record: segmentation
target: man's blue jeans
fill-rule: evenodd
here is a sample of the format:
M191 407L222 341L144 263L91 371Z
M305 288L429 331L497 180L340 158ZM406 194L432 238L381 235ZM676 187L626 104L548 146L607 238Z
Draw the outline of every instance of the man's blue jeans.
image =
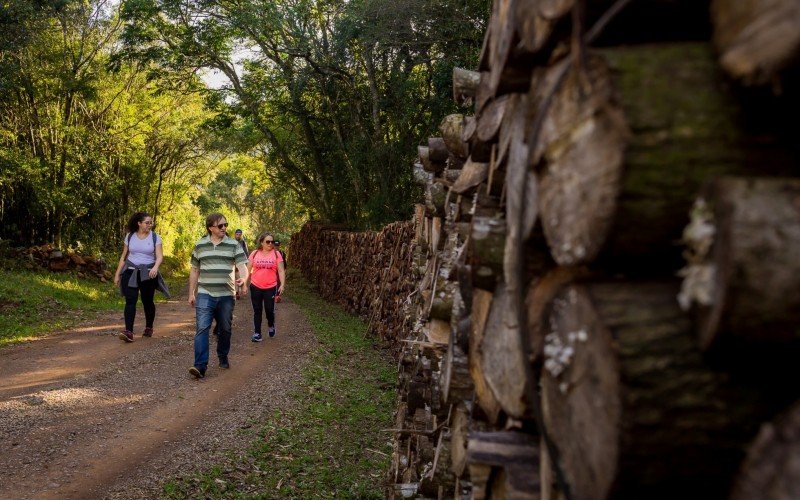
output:
M196 334L194 339L195 359L194 366L202 371L206 370L209 358L209 332L212 320L216 320L219 327L217 346L217 355L221 360L227 358L230 348L231 326L234 304L234 296L213 297L204 293L198 293L195 301L196 319Z

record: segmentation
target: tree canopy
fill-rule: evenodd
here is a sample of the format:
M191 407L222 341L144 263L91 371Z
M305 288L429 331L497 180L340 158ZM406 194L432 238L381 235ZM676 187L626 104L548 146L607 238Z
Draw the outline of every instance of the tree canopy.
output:
M373 227L409 216L415 195L409 169L415 147L453 107L449 80L453 65L474 67L489 9L487 0L286 0L122 0L17 0L0 7L0 180L0 237L19 243L116 245L127 217L135 210L149 210L177 251L202 230L201 215L211 210L226 210L233 224L288 234L308 216L358 227ZM211 74L221 85L205 86Z

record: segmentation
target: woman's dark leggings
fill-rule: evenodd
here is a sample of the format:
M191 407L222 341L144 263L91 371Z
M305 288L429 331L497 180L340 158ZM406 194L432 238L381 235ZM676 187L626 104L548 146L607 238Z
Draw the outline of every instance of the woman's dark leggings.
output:
M150 279L142 282L137 275L138 287L134 288L127 285L134 270L126 269L121 276L121 284L125 300L124 317L126 330L133 331L136 309L137 300L140 292L145 315L146 327L153 328L156 309L155 311L154 297L157 286L157 279Z
M261 333L262 321L262 309L266 311L267 322L269 327L274 327L275 318L274 313L274 299L277 291L277 287L273 287L268 289L261 289L250 283L250 295L254 313L254 333Z

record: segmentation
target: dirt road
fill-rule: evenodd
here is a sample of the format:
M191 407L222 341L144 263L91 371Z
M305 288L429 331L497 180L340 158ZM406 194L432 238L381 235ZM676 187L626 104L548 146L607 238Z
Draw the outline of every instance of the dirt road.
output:
M252 311L248 298L236 304L229 370L218 369L213 340L207 378L197 381L187 372L193 361L194 311L181 299L158 305L154 337L142 338L143 314L138 310L135 342L127 344L118 339L123 312L115 312L73 330L0 349L0 498L151 498L159 493L163 480L199 469L230 453L244 453L259 427L254 420L293 403L287 395L299 378L301 369L316 341L308 324L296 305L285 299L279 306L277 336L260 343L251 343Z

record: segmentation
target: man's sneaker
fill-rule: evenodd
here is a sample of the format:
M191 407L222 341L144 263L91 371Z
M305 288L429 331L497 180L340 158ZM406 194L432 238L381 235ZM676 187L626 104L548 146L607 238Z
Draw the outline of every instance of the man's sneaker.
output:
M133 332L129 330L125 330L119 334L119 338L124 341L129 343L134 341L134 337Z
M144 329L143 336L146 337L152 337L153 333L153 329L152 327L148 327Z
M274 327L270 327L268 330L269 337L271 338L275 336L276 334L276 330Z
M225 369L229 369L230 367L227 357L223 357L225 358L220 358L219 365L219 367Z
M252 336L252 342L260 342L263 340L262 335L261 333L254 333Z
M189 369L189 373L198 379L204 378L205 374L205 370L201 370L194 366Z

